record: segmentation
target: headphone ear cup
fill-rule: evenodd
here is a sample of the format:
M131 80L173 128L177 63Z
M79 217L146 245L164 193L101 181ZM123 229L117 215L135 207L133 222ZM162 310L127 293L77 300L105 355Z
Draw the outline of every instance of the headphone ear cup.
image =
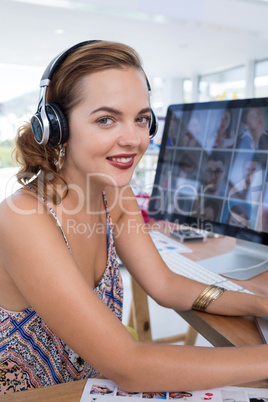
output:
M69 135L69 131L68 122L63 111L59 105L55 103L49 103L51 104L46 104L45 109L46 113L49 123L49 135L48 146L54 146L58 145L63 144L68 140Z
M34 116L32 116L31 121L31 126L32 132L36 141L38 144L42 144L43 142L43 133L44 133L42 121L41 114L40 112L36 112Z
M151 111L151 117L149 133L149 137L152 138L156 135L158 128L158 120L153 111L152 109Z

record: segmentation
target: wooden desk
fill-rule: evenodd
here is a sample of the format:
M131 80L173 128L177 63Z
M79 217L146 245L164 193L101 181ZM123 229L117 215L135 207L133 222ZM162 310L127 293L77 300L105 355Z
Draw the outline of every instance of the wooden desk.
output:
M177 311L178 314L214 346L232 346L253 345L263 343L253 318L227 317L207 314L194 311L184 312ZM133 297L129 321L128 325L132 326L137 332L141 341L152 341L149 312L147 298L145 293L133 279L131 279ZM208 238L206 242L195 242L187 243L187 246L194 252L185 254L190 260L197 261L225 253L231 251L235 246L236 239L226 236L218 238ZM244 281L232 280L241 285L257 294L268 297L268 271L248 280ZM169 339L169 343L182 341L177 335ZM186 344L195 344L191 340ZM163 233L165 231L163 226Z
M208 314L191 310L186 312L176 311L180 316L213 345L218 347L255 345L262 344L263 342L256 325L253 317L231 317ZM235 239L226 237L216 239L208 239L206 245L199 243L191 243L189 246L194 252L187 254L187 257L195 261L215 256L232 250L235 245ZM268 271L267 271L248 280L232 280L237 283L259 295L264 296L268 296ZM245 386L261 388L268 388L268 380L265 380L243 385Z
M4 395L0 397L1 401L6 402L8 401L13 402L74 402L79 402L81 398L85 384L86 384L86 380L77 381L56 385L14 393L8 395Z
M220 347L233 346L257 345L263 343L253 317L231 317L207 314L191 310L186 312L177 311L178 314L195 330L208 340L212 345ZM133 301L129 324L133 324L139 335L141 341L152 341L150 326L150 322L147 299L147 296L136 283L132 280ZM190 260L197 261L225 253L231 251L235 246L236 239L226 236L217 238L208 238L206 242L195 242L187 243L187 246L194 252L185 254ZM232 280L235 282L252 291L257 294L268 297L268 271L248 280L244 281ZM268 388L268 380L243 385ZM184 343L189 344L194 344L194 338L190 329L190 338ZM179 336L169 338L170 342L178 342ZM167 233L164 226L162 232ZM181 336L185 341L185 334Z
M214 346L233 346L254 345L263 343L260 335L252 317L230 317L207 314L191 310L186 312L177 311L180 315ZM193 243L189 244L189 248L193 249L193 253L188 253L187 257L195 261L214 256L230 251L235 245L235 239L226 237L215 239L208 239L206 245L199 243ZM232 280L235 282L254 292L263 296L268 296L268 271L248 280L241 281L237 280Z

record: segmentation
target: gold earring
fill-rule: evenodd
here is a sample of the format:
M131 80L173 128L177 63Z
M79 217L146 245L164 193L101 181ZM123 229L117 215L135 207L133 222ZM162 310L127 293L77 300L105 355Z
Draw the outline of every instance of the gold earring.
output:
M58 163L58 169L61 170L64 164L65 156L65 147L63 146L61 146L59 154Z

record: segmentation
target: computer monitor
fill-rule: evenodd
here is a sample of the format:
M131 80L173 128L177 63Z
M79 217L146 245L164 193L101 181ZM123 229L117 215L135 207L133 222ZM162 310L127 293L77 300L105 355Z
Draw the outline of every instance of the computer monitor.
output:
M169 105L167 113L154 184L149 206L150 217L213 233L236 237L236 247L232 252L213 259L204 260L202 264L217 273L228 272L229 277L240 277L240 272L244 279L268 269L268 165L267 161L268 151L268 98L252 99Z

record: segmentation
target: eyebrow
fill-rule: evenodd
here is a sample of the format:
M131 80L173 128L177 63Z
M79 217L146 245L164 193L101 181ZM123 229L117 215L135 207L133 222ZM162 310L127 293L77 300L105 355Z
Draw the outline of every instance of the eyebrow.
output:
M100 111L104 111L109 113L118 114L116 115L120 115L124 114L120 111L116 109L109 107L104 106L99 108L98 108L94 110L90 113L90 115L94 114ZM138 114L142 114L144 113L151 112L151 108L150 107L146 107L146 108L141 109Z

